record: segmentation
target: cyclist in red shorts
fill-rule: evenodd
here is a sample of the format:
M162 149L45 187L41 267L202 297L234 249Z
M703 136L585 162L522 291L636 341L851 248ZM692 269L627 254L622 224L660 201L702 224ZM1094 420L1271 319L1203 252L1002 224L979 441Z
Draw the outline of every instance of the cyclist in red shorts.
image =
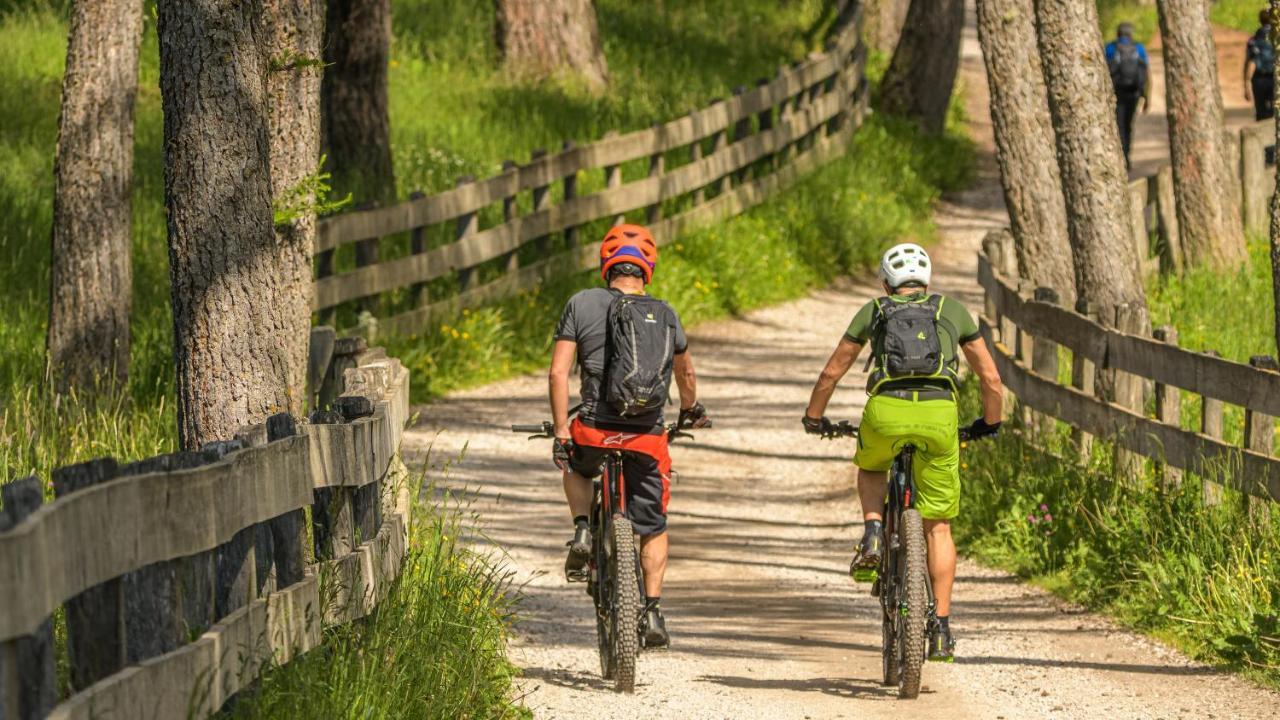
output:
M641 563L644 573L646 612L642 623L647 648L669 645L669 635L659 606L668 553L666 514L669 491L670 461L661 403L646 412L624 414L606 400L610 310L623 295L644 296L658 258L658 247L647 229L634 225L620 225L609 230L601 246L601 275L608 287L582 290L569 299L555 332L549 382L554 431L553 460L563 472L563 483L575 529L565 565L566 577L577 580L584 573L592 545L587 521L593 494L592 480L601 474L605 451L622 448L628 514L641 540ZM662 348L641 348L646 352L665 353L681 397L680 424L691 428L706 425L705 409L696 401L696 379L683 328L674 310L662 303L646 322L666 323L666 342ZM569 416L569 376L576 357L581 373L581 408L571 424Z

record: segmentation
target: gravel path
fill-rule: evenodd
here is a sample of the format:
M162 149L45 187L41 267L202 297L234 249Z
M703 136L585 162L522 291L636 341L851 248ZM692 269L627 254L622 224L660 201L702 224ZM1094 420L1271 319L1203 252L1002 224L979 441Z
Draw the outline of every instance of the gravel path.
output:
M959 643L955 664L927 666L922 698L908 704L880 685L878 604L846 576L848 558L861 529L853 485L852 441L819 442L803 434L798 423L814 377L855 310L877 291L871 281L844 282L796 301L695 328L691 334L702 396L717 425L673 450L679 481L673 488L670 524L672 556L663 602L673 637L673 649L642 655L636 694L617 696L599 677L591 604L582 585L566 585L561 576L568 517L546 442L529 442L504 430L509 422L538 422L546 416L544 376L523 377L456 394L423 410L421 423L406 436L406 450L430 461L441 484L467 497L479 523L475 543L500 546L525 597L511 656L524 669L523 700L538 718L913 718L940 712L951 718L1259 718L1275 716L1280 696L1190 662L1175 652L972 561L960 562L953 615ZM986 229L1001 223L1003 211L993 175L982 63L971 28L966 38L963 71L983 160L975 189L942 202L937 220L943 239L937 260L947 271L934 285L977 308L973 253ZM860 376L849 378L830 406L831 417L857 419L864 400Z

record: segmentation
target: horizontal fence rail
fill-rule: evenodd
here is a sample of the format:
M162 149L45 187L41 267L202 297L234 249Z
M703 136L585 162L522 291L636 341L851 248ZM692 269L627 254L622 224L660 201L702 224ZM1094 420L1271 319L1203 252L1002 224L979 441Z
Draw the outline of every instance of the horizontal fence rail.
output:
M1107 436L1123 451L1116 463L1121 476L1137 474L1136 457L1145 457L1161 465L1165 482L1181 482L1181 471L1193 472L1205 479L1205 500L1216 503L1216 485L1226 484L1258 500L1280 501L1280 462L1275 453L1275 417L1280 414L1280 374L1274 358L1258 355L1248 365L1177 347L1173 328L1158 328L1150 337L1144 309L1122 306L1105 325L1085 306L1082 313L1059 306L1053 290L1036 288L1017 278L1011 236L1005 230L990 233L979 256L978 279L986 295L981 327L1006 386L1025 408L1071 425L1080 448L1086 453L1092 436ZM1236 445L1223 440L1224 403L1244 408L1243 445ZM1181 405L1182 392L1200 397L1199 428L1183 428ZM1071 352L1070 384L1059 376L1059 347ZM1097 378L1106 378L1111 386L1108 393L1098 393Z
M109 458L55 470L52 480L57 500L43 505L42 483L31 477L1 486L0 542L0 718L160 718L209 716L255 679L267 664L284 663L319 645L322 627L362 617L378 604L399 572L407 541L410 497L404 468L398 457L401 434L409 418L409 372L398 362L358 338L334 339L332 328L313 330L310 380L318 401L334 410L314 412L307 423L283 414L195 452L175 453L121 466ZM52 616L64 615L72 696L57 704Z
M465 178L452 190L386 207L337 215L320 222L313 310L323 314L343 306L379 310L378 298L405 291L412 295L407 308L403 300L378 326L404 335L422 331L433 320L534 287L553 276L593 266L598 244L579 242L580 227L599 220L613 223L641 210L659 243L671 242L678 233L711 223L754 206L842 152L867 111L868 87L864 77L866 50L859 40L861 4L845 3L825 52L780 70L776 76L678 119L648 129L605 138L549 155L539 150L526 166L508 162L504 173L478 182ZM335 273L334 252L348 245L378 243L390 236L410 234L410 254L373 262ZM598 190L582 194L587 172L602 172ZM648 164L645 176L624 181L624 167ZM426 237L434 226L441 226L447 240L433 247ZM502 221L482 229L480 219L487 211ZM525 195L530 209L526 214L516 211Z

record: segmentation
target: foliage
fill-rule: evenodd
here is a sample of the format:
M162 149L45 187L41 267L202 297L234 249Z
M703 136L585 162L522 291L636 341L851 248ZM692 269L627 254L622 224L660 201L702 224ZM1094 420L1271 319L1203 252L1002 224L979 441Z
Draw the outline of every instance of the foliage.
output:
M1181 487L1162 492L1152 475L1142 476L1134 486L1111 481L1108 444L1096 441L1094 456L1084 464L1062 459L1075 456L1064 427L1048 437L1029 438L1026 429L1011 422L995 441L970 443L964 451L962 469L965 485L962 513L953 526L957 542L965 553L1034 580L1068 599L1112 614L1131 626L1175 643L1195 658L1244 672L1274 686L1280 686L1280 591L1280 525L1251 521L1238 494L1228 490L1219 506L1207 507L1202 503L1199 479L1188 475ZM964 390L962 417L979 413L979 392L971 380Z
M349 194L333 200L330 195L332 189L329 183L331 174L323 170L327 157L322 155L314 171L300 179L296 184L284 191L283 195L273 199L273 222L278 227L290 224L308 215L325 215L334 213L343 209L351 203L353 197Z
M1137 0L1098 0L1099 22L1103 38L1108 41L1114 37L1116 26L1121 22L1128 21L1135 25L1135 40L1146 43L1150 43L1159 31L1157 9L1155 2L1141 2ZM1214 24L1249 32L1257 30L1258 11L1265 8L1267 3L1261 0L1214 0L1210 6L1210 20ZM1227 71L1235 72L1235 69L1220 69Z
M1165 276L1148 293L1153 326L1169 324L1178 328L1180 346L1196 350L1216 350L1225 357L1240 362L1247 362L1251 355L1276 355L1271 269L1268 242L1264 239L1250 242L1249 263L1234 272L1222 274L1206 269L1190 270L1182 276Z
M527 710L511 705L511 685L519 671L505 659L506 641L512 623L512 598L507 575L494 559L471 550L465 538L471 531L451 496L427 491L438 500L417 506L401 576L389 594L366 620L326 630L323 645L299 659L266 672L256 688L225 715L235 719L258 720L273 718L305 719L474 718L527 718Z

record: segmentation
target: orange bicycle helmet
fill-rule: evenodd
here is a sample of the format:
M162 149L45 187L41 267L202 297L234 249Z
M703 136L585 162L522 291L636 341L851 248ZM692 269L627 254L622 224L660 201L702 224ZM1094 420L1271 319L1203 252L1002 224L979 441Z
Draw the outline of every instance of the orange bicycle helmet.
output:
M622 263L631 263L640 267L644 272L646 285L650 282L658 257L658 249L655 241L647 229L639 225L623 224L610 229L603 240L600 253L602 278L607 281L609 268Z

